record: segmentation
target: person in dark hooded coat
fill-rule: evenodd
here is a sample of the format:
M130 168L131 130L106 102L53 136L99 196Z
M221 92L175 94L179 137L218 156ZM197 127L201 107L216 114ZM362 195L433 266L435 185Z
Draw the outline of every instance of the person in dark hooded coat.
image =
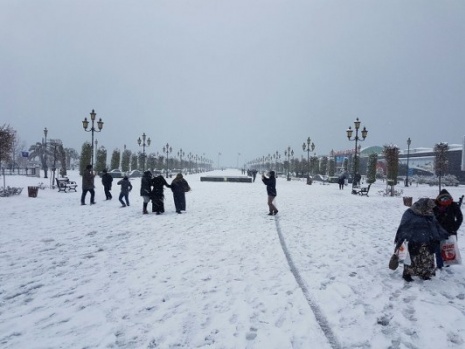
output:
M279 212L273 202L277 196L275 171L270 171L269 173L269 177L265 176L265 174L262 174L262 181L266 186L267 193L268 197L268 201L267 202L269 209L269 214L267 215L275 215Z
M436 205L433 210L435 216L441 226L447 231L449 235L457 235L457 232L461 225L463 220L463 215L459 206L453 199L449 192L444 188L440 193L436 199ZM436 252L436 263L438 268L441 269L444 265L439 246Z
M182 174L178 173L171 183L171 189L173 193L173 195L176 211L179 214L186 210L186 207L185 192L191 191L187 181L184 179Z
M404 241L408 241L408 249L411 260L411 266L404 265L403 276L404 280L409 282L413 281L412 276L418 276L425 280L429 280L434 275L435 271L434 254L441 240L446 239L448 234L440 225L433 213L433 209L435 205L434 200L427 198L421 198L405 211L403 215L395 237L396 249L397 251Z
M165 179L162 175L157 175L159 176L155 176L152 180L152 188L153 188L151 193L152 207L152 212L156 212L156 214L160 214L165 212L164 205L164 186L171 188L171 185L168 184Z
M151 198L151 186L152 176L151 172L147 170L147 171L144 172L142 177L141 178L140 196L141 195L143 199L143 214L148 214L147 207L149 202Z

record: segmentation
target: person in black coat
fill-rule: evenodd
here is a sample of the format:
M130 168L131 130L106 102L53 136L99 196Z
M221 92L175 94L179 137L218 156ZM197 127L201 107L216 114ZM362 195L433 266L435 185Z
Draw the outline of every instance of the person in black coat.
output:
M148 214L147 207L149 202L151 198L151 188L152 176L151 172L147 170L147 171L144 172L142 177L141 178L140 196L141 195L143 199L143 214Z
M152 179L152 188L153 188L151 193L152 207L152 212L156 212L156 214L160 214L165 212L164 205L164 186L171 188L171 185L168 184L165 179L162 175L158 175Z
M433 211L435 204L434 200L427 198L421 198L413 204L411 208L407 209L404 213L397 231L395 239L396 246L395 250L398 250L404 241L408 241L408 249L411 260L411 265L404 265L403 276L404 280L408 282L413 281L412 276L418 276L425 280L429 280L435 273L434 255L441 241L447 238L447 233L441 226L435 217Z
M112 198L111 191L110 193L112 186L113 178L107 171L107 169L104 169L103 172L102 179L102 183L104 188L104 192L106 197L106 200L111 200Z
M444 188L437 197L435 201L436 205L433 210L435 216L442 228L446 230L449 235L457 235L457 232L461 225L463 221L463 215L459 206L453 199L449 192ZM438 268L441 269L443 266L443 261L439 247L436 252L436 263Z
M274 170L269 172L269 177L266 177L265 174L262 174L262 181L266 186L268 196L268 200L269 214L267 215L275 215L279 212L278 211L273 202L277 195L276 186L276 179Z
M186 192L190 191L190 188L186 180L184 179L182 174L178 172L177 176L173 180L171 184L171 189L173 193L173 195L176 211L179 214L186 210L186 206L185 193Z

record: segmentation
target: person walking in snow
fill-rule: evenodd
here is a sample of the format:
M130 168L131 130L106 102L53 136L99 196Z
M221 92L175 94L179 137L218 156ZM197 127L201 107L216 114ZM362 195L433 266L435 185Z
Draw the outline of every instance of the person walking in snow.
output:
M143 214L148 214L147 207L151 197L151 186L152 176L151 172L147 170L147 171L144 172L142 177L141 178L141 182L140 195L142 196L143 200Z
M456 235L457 237L457 232L461 225L463 221L463 215L459 206L453 199L450 193L446 189L440 190L440 192L435 201L436 205L433 210L435 216L441 226L446 230L449 235ZM444 265L439 245L436 251L436 264L437 268L441 269Z
M156 212L156 214L160 214L165 212L164 207L164 186L171 188L171 185L168 184L165 179L162 175L158 175L152 179L152 188L153 188L151 193L152 207L152 212Z
M275 174L274 170L269 172L269 177L266 177L265 174L262 174L262 181L266 186L266 188L268 196L268 200L269 214L267 215L275 215L279 212L273 203L273 202L277 195L276 186L276 181Z
M102 184L104 187L104 191L106 198L106 200L110 200L112 199L111 190L113 179L113 177L107 172L107 168L103 170L102 180Z
M173 197L175 205L176 211L179 214L186 210L186 206L185 193L191 190L187 182L183 177L182 173L178 173L171 183L171 189L173 193Z
M121 191L119 197L119 201L121 202L122 206L123 207L130 206L129 201L129 193L132 189L132 185L129 180L127 176L124 176L121 180L116 183L121 186ZM125 201L124 203L123 199L124 197Z
M447 239L448 233L441 227L434 215L433 210L435 204L434 200L427 198L421 198L405 211L403 215L394 240L396 244L395 250L397 251L404 241L408 241L408 251L410 255L411 265L404 265L403 275L402 276L405 281L409 282L413 281L412 276L418 276L424 280L428 280L435 275L435 270L434 255L441 240Z
M86 205L85 200L87 192L91 193L90 194L90 203L91 205L95 204L95 189L94 191L95 186L94 183L95 173L92 169L92 165L89 164L84 171L82 177L82 186L81 205Z

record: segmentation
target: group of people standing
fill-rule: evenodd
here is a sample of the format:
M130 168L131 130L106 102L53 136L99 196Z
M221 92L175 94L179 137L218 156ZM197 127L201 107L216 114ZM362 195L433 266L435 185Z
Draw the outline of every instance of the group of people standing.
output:
M435 275L436 269L442 269L444 265L440 248L441 241L447 240L452 235L456 235L463 221L463 217L460 206L452 197L448 191L444 189L442 189L436 199L422 198L417 201L408 209L404 212L394 240L395 244L395 251L398 251L402 244L406 241L408 242L408 250L411 262L410 265L404 265L403 275L402 276L405 281L409 282L413 281L412 276L417 276L424 280L428 280Z
M148 214L147 208L150 201L152 202L152 213L160 214L165 212L164 205L164 187L170 188L173 192L173 196L176 212L179 214L186 210L186 206L185 193L191 190L188 182L184 179L182 174L179 172L169 185L162 175L152 176L151 171L145 171L141 179L141 185L140 194L143 199L143 214Z
M143 199L143 214L148 214L148 205L151 200L153 213L160 214L165 212L164 203L164 187L170 188L173 192L173 196L176 212L179 214L186 210L186 204L185 193L191 190L190 186L179 172L169 185L162 175L152 176L151 171L145 171L141 179L141 183L140 194ZM90 192L90 205L95 204L95 188L94 181L96 174L91 165L87 165L82 176L82 186L81 205L86 205L85 200L87 193ZM132 191L133 187L128 177L125 176L116 183L121 186L119 198L122 207L130 206L129 197L129 193ZM102 175L102 183L104 190L106 200L112 200L111 188L112 190L113 177L104 169Z

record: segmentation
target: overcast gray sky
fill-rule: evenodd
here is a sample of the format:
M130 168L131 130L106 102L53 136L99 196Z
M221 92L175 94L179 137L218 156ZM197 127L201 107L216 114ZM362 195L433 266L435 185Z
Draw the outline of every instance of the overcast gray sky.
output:
M94 109L104 122L104 130L95 136L110 152L125 145L133 151L139 151L137 139L144 131L153 141L147 152L160 152L167 141L176 153L179 149L210 158L222 166L239 164L278 151L283 155L284 149L291 145L297 156L304 155L301 144L310 136L319 155L327 155L329 151L353 148L355 144L347 140L345 131L358 116L369 132L363 146L396 144L403 149L409 136L413 147L432 147L436 142L461 143L465 132L465 1L423 1L202 0L98 1L0 0L0 124L9 123L28 146L42 139L45 126L49 131L48 138L61 138L66 146L80 151L83 142L90 141L91 135L83 131L81 121Z

